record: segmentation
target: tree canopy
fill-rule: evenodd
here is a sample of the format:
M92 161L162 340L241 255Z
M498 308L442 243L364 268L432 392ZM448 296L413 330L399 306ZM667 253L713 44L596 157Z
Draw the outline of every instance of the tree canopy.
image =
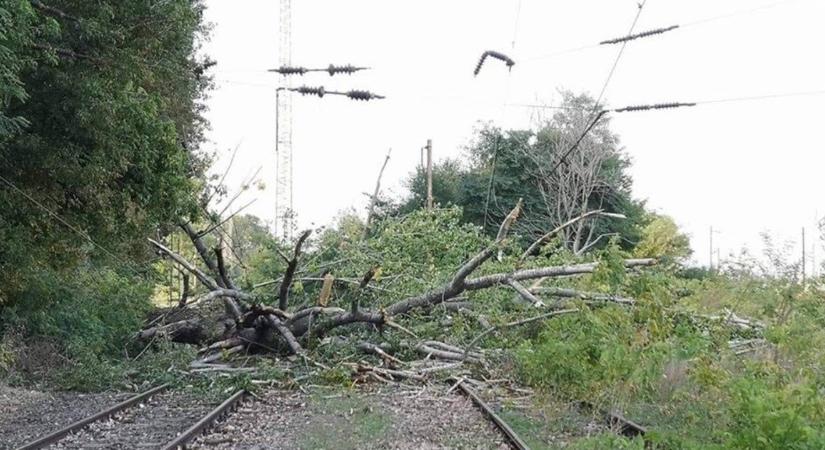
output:
M630 161L620 146L618 136L610 130L609 120L603 119L588 133L579 146L557 169L552 170L586 127L592 116L595 101L587 96L564 92L562 108L550 118L541 119L533 130L505 130L489 125L480 128L466 152L465 160L447 159L435 164L433 171L433 197L440 205L457 205L463 207L463 221L483 226L488 234L494 235L501 221L520 197L524 202L524 213L517 230L526 238L535 238L552 228L591 210L626 215L624 220L604 219L585 221L564 231L563 241L572 251L581 251L591 244L595 246L606 244L607 240L599 238L619 234L623 248L631 248L639 239L646 220L643 203L633 199L631 191L632 180L628 172ZM421 206L426 196L426 176L420 168L406 181L411 195L400 208L403 213Z
M0 187L0 302L24 287L25 273L44 269L66 270L105 256L110 262L130 259L138 264L150 257L144 240L161 225L195 212L196 198L208 159L198 151L205 126L202 101L211 80L203 73L212 63L195 55L206 29L202 21L201 1L127 2L118 1L55 0L46 5L39 1L1 0L0 5L0 162L4 179Z

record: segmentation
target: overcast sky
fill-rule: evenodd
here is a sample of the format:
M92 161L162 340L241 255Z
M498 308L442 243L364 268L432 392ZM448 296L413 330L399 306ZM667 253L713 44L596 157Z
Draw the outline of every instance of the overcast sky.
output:
M356 102L340 97L295 97L293 109L294 203L300 226L327 224L339 211L353 206L362 211L388 147L393 154L384 178L388 190L399 196L405 194L400 182L419 162L419 148L431 137L436 158L460 156L479 120L513 128L529 126L536 111L522 104L557 104L559 88L598 95L620 46L592 46L603 40L625 35L638 10L636 0L382 1L293 0L293 65L324 67L330 63L364 65L374 69L351 76L306 75L296 83L341 90L366 89L388 96L382 101ZM825 2L820 0L648 0L635 31L682 24L679 30L629 43L605 94L610 106L677 101L691 102L796 92L820 91L818 95L701 104L693 108L614 115L612 125L633 162L634 193L656 211L670 215L690 236L697 263L708 264L708 227L720 230L714 237L723 258L746 245L759 252L759 233L766 230L781 239L799 240L801 226L807 226L811 237L815 214L825 215L822 174L825 169L821 103L825 100ZM218 87L208 101L211 145L217 152L216 172L224 171L233 147L240 146L226 185L234 192L259 166L266 190L245 192L243 199L258 198L248 211L270 221L274 218L275 140L275 94L279 76L264 71L278 65L278 2L273 0L207 0L207 18L215 27L205 52L218 62L214 72ZM490 60L476 79L471 74L481 52L496 48L517 61L511 72Z

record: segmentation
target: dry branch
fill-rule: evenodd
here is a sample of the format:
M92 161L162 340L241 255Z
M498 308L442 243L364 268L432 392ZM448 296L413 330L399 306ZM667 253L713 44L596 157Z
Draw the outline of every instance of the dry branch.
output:
M379 173L373 195L371 197L364 229L362 240L366 240L369 235L370 227L371 225L375 207L377 202L381 184L381 180L385 169L390 159L391 149L388 151Z
M615 303L627 305L633 305L636 303L635 299L608 294L588 292L579 291L573 289L553 287L538 287L538 288L529 289L531 293L536 294L547 295L556 297L575 298L585 300L590 300Z
M284 311L287 311L289 292L297 266L302 246L311 233L311 230L306 230L299 237L295 245L292 258L287 260L287 267L282 281L279 288L279 308Z
M534 306L544 306L543 301L537 297L520 283L518 281L511 279L507 279L506 283L510 286L523 298L529 302Z
M501 325L492 326L481 333L469 343L463 355L466 358L470 356L470 352L477 342L487 335L499 329L519 326L538 321L565 314L574 313L580 310L576 308L570 309L558 310L526 319L512 322Z
M273 315L265 316L268 323L272 328L278 331L287 343L293 354L302 354L303 350L291 330L278 318Z
M211 291L217 289L222 288L218 284L205 273L176 253L158 242L150 238L147 240L161 252L169 257L189 272L195 275L198 280Z
M404 365L402 361L395 357L389 354L380 346L367 342L360 342L357 346L358 349L364 352L376 355L384 360L385 364L391 368Z
M213 276L219 287L226 288L227 286L220 277L217 263L212 259L206 246L201 238L195 230L191 226L189 223L181 223L180 227L187 235L190 239L202 260Z
M520 256L520 261L524 261L528 257L537 253L541 246L548 242L552 238L565 229L585 219L596 216L601 216L617 218L626 218L622 214L607 213L600 209L601 210L591 210L571 219L555 228L542 236L529 246L527 250Z

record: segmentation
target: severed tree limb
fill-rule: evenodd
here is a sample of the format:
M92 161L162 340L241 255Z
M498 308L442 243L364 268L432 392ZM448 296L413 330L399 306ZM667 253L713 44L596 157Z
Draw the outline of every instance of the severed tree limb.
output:
M182 267L192 274L205 286L211 291L222 288L218 284L205 273L176 253L153 239L149 238L148 241L160 251L164 254L168 256Z
M465 358L469 357L471 351L474 347L476 343L484 337L493 332L500 329L519 326L542 320L561 315L573 313L580 311L576 308L571 309L557 310L552 312L543 314L530 318L501 325L492 326L481 333L469 343L465 350L464 355Z
M404 365L402 361L395 357L389 354L380 346L365 341L358 343L357 348L363 352L373 354L379 357L391 368Z
M245 346L243 345L237 345L232 347L223 349L210 355L208 355L192 363L193 367L201 366L205 364L208 364L233 354L238 353L244 350Z
M383 164L379 172L374 192L371 197L364 229L362 240L366 240L369 235L372 219L380 190L381 180L385 169L390 159L391 149L388 151Z
M528 257L537 253L541 246L543 245L563 230L585 219L596 216L600 216L618 218L625 218L624 215L612 213L607 213L600 209L588 211L576 217L571 219L555 228L542 236L529 246L527 250L520 257L519 261L522 262Z
M266 318L267 323L273 328L279 332L286 342L293 354L299 355L303 354L303 350L292 332L280 319L273 315L268 315Z
M581 255L583 254L596 245L604 238L607 237L618 236L620 233L605 233L600 235L594 240L588 243L579 250L575 252L575 255Z
M512 226L521 214L523 206L523 199L519 198L516 205L502 222L497 234L496 241L500 242L504 240L508 234ZM503 258L503 252L501 248L498 249L497 261L501 262Z
M326 307L328 305L332 292L334 282L336 278L330 273L326 273L323 278L323 282L320 294L317 302L318 306L322 307Z
M565 266L553 266L534 269L526 269L508 273L500 273L469 279L457 277L452 281L440 289L399 301L389 306L380 312L373 312L360 310L356 313L348 312L335 315L319 325L313 332L322 333L336 327L359 322L373 323L379 325L385 324L388 317L402 315L419 308L437 305L459 295L463 292L488 288L499 285L506 284L508 279L519 281L548 277L556 277L591 273L598 267L599 263L596 262ZM629 259L623 262L626 268L656 265L656 259ZM481 253L488 258L493 254L492 246ZM461 280L457 289L454 284L456 278ZM467 272L462 276L466 278Z
M477 358L472 355L466 355L459 353L438 349L422 344L413 347L417 352L428 357L432 357L452 361L463 361L478 362L480 358Z
M364 364L348 363L343 364L349 366L357 373L368 373L373 372L381 375L405 379L410 379L422 382L426 381L426 377L407 371L403 371L383 368L368 366Z
M300 255L302 245L313 231L310 230L305 230L299 237L295 245L292 258L287 260L287 267L282 281L279 288L279 309L286 311L288 306L288 302L289 292L298 263L298 259Z
M633 305L636 303L635 299L609 294L586 292L566 288L550 287L537 287L529 290L529 293L547 295L556 297L575 298L585 300L589 300L609 302L627 305Z
M537 307L544 306L544 302L538 298L531 292L520 283L514 279L510 278L505 281L505 283L512 287L520 296L532 304L532 305Z
M244 342L241 337L231 337L231 338L219 341L216 342L206 347L199 349L198 352L199 354L206 353L211 351L229 348L235 347L243 344Z
M221 237L220 241L220 245L214 249L214 251L216 258L218 273L219 276L225 286L230 289L237 289L230 277L228 275L225 263L223 252L223 240Z
M556 277L585 274L593 272L599 264L598 262L561 266L552 266L533 269L526 269L520 270L510 273L501 273L483 276L467 280L465 284L467 290L476 290L490 287L495 285L504 284L508 278L518 281L528 280L545 277ZM658 260L651 258L644 259L630 259L624 260L624 264L625 268L651 266L656 264Z
M221 278L217 263L212 258L207 248L202 239L189 223L180 223L179 226L187 235L193 244L197 252L217 283L219 287L224 288L228 287Z

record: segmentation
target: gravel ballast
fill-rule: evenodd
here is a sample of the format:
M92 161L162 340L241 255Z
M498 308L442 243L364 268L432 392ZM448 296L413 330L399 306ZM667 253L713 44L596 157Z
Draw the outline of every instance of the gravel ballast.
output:
M257 399L249 400L226 420L214 427L210 433L197 439L190 448L247 449L445 449L453 448L470 449L505 449L510 448L500 433L467 398L455 392L447 393L448 388L438 385L422 387L383 386L379 388L333 391L324 390L308 394L298 392L272 390L257 394Z
M0 449L11 449L50 433L83 418L87 417L129 397L134 394L117 394L105 393L87 394L68 392L44 392L12 387L0 384Z

